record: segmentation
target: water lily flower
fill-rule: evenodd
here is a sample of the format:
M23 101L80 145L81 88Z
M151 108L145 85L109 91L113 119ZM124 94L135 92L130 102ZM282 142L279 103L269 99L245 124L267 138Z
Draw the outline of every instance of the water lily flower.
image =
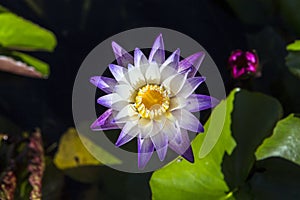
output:
M160 160L163 161L166 155L168 146L189 161L194 163L194 158L189 138L188 131L199 133L204 131L203 127L199 120L192 113L211 108L217 104L218 100L209 96L194 93L196 88L205 81L205 77L195 76L204 58L204 52L198 52L180 61L180 49L175 50L166 60L162 34L160 34L155 40L148 59L139 48L136 48L133 56L116 43L112 41L112 46L116 59L118 65L110 64L109 69L115 79L99 76L91 77L90 82L108 94L101 97L96 101L100 104L108 108L91 126L92 130L122 129L115 145L119 147L137 137L138 145L138 167L142 169L150 159L155 149Z
M245 52L241 50L236 50L231 53L231 54L228 61L229 67L231 68L231 72L232 76L234 79L247 78L254 76L259 76L260 74L259 69L258 71L259 62L258 57L255 51L247 51Z

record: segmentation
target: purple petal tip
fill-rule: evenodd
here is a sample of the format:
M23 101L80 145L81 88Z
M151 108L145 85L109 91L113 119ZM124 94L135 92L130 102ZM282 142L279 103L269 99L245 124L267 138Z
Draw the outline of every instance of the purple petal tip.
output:
M199 132L203 133L204 131L204 127L200 124L199 123L198 132Z
M188 148L181 156L185 159L191 163L194 163L194 158L193 151L190 145Z

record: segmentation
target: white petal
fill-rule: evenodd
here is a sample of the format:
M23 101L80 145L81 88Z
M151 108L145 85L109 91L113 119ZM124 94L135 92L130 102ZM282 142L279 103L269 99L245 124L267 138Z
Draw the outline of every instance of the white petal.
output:
M98 98L97 102L102 105L113 109L118 111L120 110L127 105L128 105L128 101L126 101L122 98L116 93L112 93Z
M186 106L186 100L185 98L174 96L176 97L171 98L170 100L170 104L169 111L174 111L172 110L180 109Z
M119 147L126 143L130 141L135 137L138 135L139 131L137 124L137 120L132 120L134 121L128 121L124 126L121 132L115 145Z
M127 68L129 69L127 70L131 70L135 67L133 65L129 63Z
M130 82L132 87L136 89L140 88L140 87L145 85L146 83L144 76L141 71L139 67L133 67L135 68L129 69L128 74Z
M130 86L126 84L122 84L120 85L116 85L115 88L115 92L121 97L125 100L129 102L133 102L134 101L133 97L134 89Z
M204 131L203 127L199 120L191 113L188 111L184 109L179 109L181 110L176 110L172 112L172 113L177 120L178 120L179 124L180 127L184 129L192 131L197 133L202 132Z
M161 70L162 70L166 67L168 66L176 70L177 72L177 69L180 57L180 50L179 48L175 50L167 59L161 66Z
M151 62L155 62L160 65L165 61L165 57L164 44L162 36L162 34L160 34L156 39L152 47L149 57L149 61Z
M130 120L134 120L138 118L139 118L138 114L135 109L133 105L131 104L129 104L126 106L121 110L120 110L114 119L116 123L125 123Z
M160 82L160 73L159 66L155 63L151 63L147 69L146 72L145 76L148 84L159 84Z
M149 63L146 57L143 53L139 48L136 48L134 52L134 66L136 67L140 67L144 65L148 65Z
M138 124L138 120L131 120L127 122L126 123L123 128L122 131L129 135L134 136L136 136L137 135L139 131Z
M195 77L187 79L184 85L180 91L179 90L178 96L182 96L182 97L186 98L192 94L196 89L199 85L205 81L205 77Z
M161 82L171 76L177 73L177 69L179 61L180 55L180 51L178 48L177 50L173 52L171 56L167 58L167 60L162 64L160 68L161 76Z
M168 136L168 140L170 141L175 139L178 144L181 143L181 139L180 128L177 122L173 122L169 120L166 120L165 124L162 130L160 131L163 133L167 135Z
M126 75L128 71L127 69L121 66L116 65L112 64L110 64L109 67L110 70L115 79L119 82L121 81L128 82L126 79Z
M187 73L185 74L176 74L170 77L163 81L162 85L163 85L168 89L170 90L172 96L176 95L181 89L183 87L187 77Z
M152 131L153 127L153 121L151 119L141 118L138 123L139 128L141 133L141 137L144 138L149 137Z
M160 160L163 161L166 155L168 146L168 138L166 134L161 132L162 133L159 133L151 137L151 139L153 143L157 153Z
M160 132L163 128L164 127L164 123L158 122L160 121L153 120L153 127L151 132L151 136L156 136L154 135L160 134Z
M160 70L161 76L161 82L162 82L168 78L178 73L177 72L174 68L168 67L166 67L162 70Z

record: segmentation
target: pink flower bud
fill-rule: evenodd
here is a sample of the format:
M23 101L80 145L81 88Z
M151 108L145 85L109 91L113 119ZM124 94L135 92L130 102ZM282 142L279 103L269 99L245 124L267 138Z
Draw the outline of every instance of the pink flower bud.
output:
M259 75L259 69L258 71L259 62L257 54L253 51L247 51L245 52L241 50L236 50L231 53L231 54L228 61L228 64L231 70L232 77L235 79L243 79L248 78Z

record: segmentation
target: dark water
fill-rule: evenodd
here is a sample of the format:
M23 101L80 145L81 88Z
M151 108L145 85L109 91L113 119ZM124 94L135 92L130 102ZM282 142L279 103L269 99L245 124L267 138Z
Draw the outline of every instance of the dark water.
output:
M179 31L191 37L200 43L209 53L216 63L226 83L229 79L229 74L226 68L227 57L233 49L239 48L243 49L246 45L244 33L247 28L239 22L223 1L197 0L173 1L149 0L144 1L120 0L109 0L105 1L91 0L39 0L35 6L30 6L29 1L18 1L4 0L0 2L12 11L54 32L58 40L58 45L54 53L34 53L35 56L46 61L51 65L51 74L48 80L34 80L4 73L0 73L0 112L16 123L24 130L30 130L36 127L41 127L46 146L58 140L60 136L68 127L73 126L71 103L71 97L73 84L77 71L87 54L98 44L110 36L132 28L151 26L169 28ZM129 175L108 169L107 178L97 185L83 184L66 177L63 193L63 199L150 199L151 194L148 184L150 174L137 175ZM90 194L89 198L85 195L87 190ZM255 31L255 27L250 27Z

